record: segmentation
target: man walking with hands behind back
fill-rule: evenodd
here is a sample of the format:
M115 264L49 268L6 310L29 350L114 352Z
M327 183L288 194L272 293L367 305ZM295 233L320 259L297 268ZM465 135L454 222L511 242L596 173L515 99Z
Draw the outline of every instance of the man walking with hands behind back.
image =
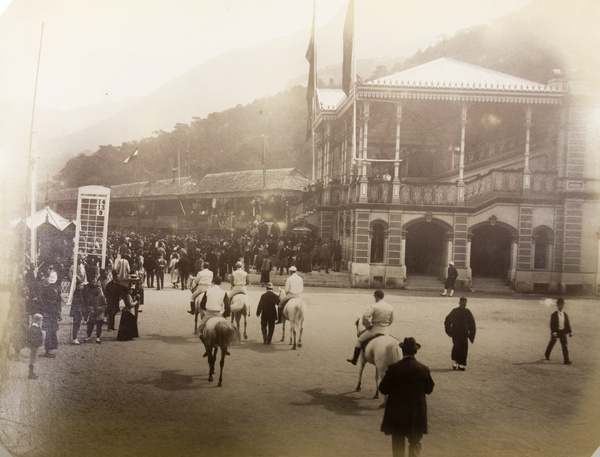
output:
M392 434L392 451L394 457L405 457L405 439L409 444L409 457L418 457L420 453L422 436L428 432L427 425L427 412L426 395L433 391L434 383L431 377L429 368L416 360L415 355L420 346L413 337L409 337L399 344L402 349L403 357L400 361L389 366L383 379L379 385L379 391L388 397L386 404L381 430L387 435Z
M476 330L475 320L470 310L466 308L467 304L467 297L461 297L459 301L459 307L453 309L447 316L444 323L446 334L452 338L453 344L451 355L453 362L453 370L465 371L468 351L468 341L474 342Z
M557 339L560 339L563 355L564 364L568 365L572 363L569 359L569 355L567 343L567 335L571 338L572 332L568 316L563 310L564 306L564 299L560 297L556 301L557 309L551 316L550 322L551 338L545 352L545 359L546 361L550 360L550 355Z

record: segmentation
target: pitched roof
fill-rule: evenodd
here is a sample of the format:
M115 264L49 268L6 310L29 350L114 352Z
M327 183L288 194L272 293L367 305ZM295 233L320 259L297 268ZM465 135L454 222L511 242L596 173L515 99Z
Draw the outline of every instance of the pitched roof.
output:
M75 222L65 218L60 215L50 208L47 206L33 214L27 218L26 225L31 229L36 228L47 222L49 223L61 231L65 231L63 230Z
M318 107L320 111L336 111L340 105L346 97L346 95L342 89L321 89L317 88L316 90Z
M561 91L554 87L503 73L453 59L443 57L412 68L365 83L368 86L379 86L417 88L455 89L468 90L483 90L546 93L556 93Z
M195 195L205 198L227 196L252 196L252 194L265 192L285 195L289 195L304 191L309 183L309 179L296 168L266 169L266 184L263 188L263 170L255 170L207 174L198 181L191 177L159 180L153 182L147 181L110 186L111 200L159 197L173 198L181 196L191 196ZM57 188L50 191L49 200L53 202L70 201L77 201L78 195L78 188L61 189Z
M181 178L159 180L152 182L148 181L124 184L111 186L111 199L118 198L130 198L160 196L164 196L169 195L174 196L192 193L197 189L197 183L192 177L183 177Z
M266 178L263 186L263 170L252 170L209 174L205 175L198 183L199 193L204 194L215 194L254 193L266 191L285 193L304 191L309 184L309 180L305 175L295 168L284 168L282 169L270 169L266 170Z

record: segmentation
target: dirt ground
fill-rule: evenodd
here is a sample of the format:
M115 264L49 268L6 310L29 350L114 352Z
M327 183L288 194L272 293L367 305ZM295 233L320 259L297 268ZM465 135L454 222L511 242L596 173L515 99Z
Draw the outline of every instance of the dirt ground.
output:
M116 332L104 332L102 344L89 343L76 346L67 343L70 319L65 305L59 336L61 343L55 359L40 358L37 368L39 380L27 380L28 351L22 351L21 361L4 360L1 369L0 442L13 456L112 456L199 456L284 457L350 456L363 457L391 455L390 438L379 431L383 411L375 399L374 366L366 367L362 392L355 392L358 369L344 360L351 356L355 338L354 320L372 299L372 291L311 288L303 295L308 307L302 347L295 351L280 340L282 328L276 326L274 345L264 346L255 312L261 289L251 285L252 314L248 321L248 339L232 349L225 362L223 388L207 381L208 367L200 341L193 335L193 320L187 312L189 292L172 289L146 291L146 303L139 318L140 339L128 342L116 342ZM484 297L470 293L468 306L474 313L478 329L465 372L452 372L450 356L451 342L442 329L444 317L458 302L458 297L414 296L402 291L388 291L386 299L395 309L395 321L390 332L397 337L413 336L423 345L416 358L430 367L436 388L428 398L430 432L424 438L422 456L517 456L590 457L600 445L600 308L598 300L567 298L566 309L575 333L569 342L573 365L563 365L559 343L549 363L540 362L549 336L549 317L554 308L542 303L540 297Z

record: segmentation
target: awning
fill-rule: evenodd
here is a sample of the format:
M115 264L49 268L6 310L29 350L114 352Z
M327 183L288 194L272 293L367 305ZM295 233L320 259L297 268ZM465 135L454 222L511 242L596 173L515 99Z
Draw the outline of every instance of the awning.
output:
M27 218L26 225L31 229L36 228L47 222L59 229L60 231L64 231L70 224L74 224L75 222L65 218L61 216L49 207L47 206L39 211L33 214Z

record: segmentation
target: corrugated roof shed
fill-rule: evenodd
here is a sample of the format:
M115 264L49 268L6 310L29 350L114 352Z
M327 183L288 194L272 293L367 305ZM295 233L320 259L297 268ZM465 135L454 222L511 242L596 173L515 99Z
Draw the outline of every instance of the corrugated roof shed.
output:
M309 183L309 179L297 169L293 168L285 168L283 169L270 169L266 170L266 179L263 183L263 170L250 170L244 171L209 174L205 175L200 181L198 185L200 194L218 194L251 193L266 191L279 192L283 194L294 192L301 192L305 190Z
M271 193L286 195L302 192L308 187L309 179L296 168L266 169L266 183L263 187L263 170L254 170L208 174L198 181L191 177L159 180L153 182L147 181L110 186L111 200L122 200L142 198L174 198L182 196L196 196L203 198L230 196L247 196L265 191ZM57 188L49 190L49 202L77 201L78 195L78 188L61 189ZM39 194L38 201L44 201L46 192Z

